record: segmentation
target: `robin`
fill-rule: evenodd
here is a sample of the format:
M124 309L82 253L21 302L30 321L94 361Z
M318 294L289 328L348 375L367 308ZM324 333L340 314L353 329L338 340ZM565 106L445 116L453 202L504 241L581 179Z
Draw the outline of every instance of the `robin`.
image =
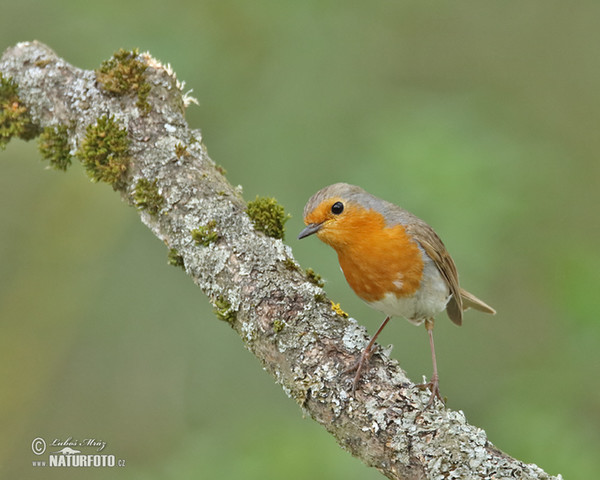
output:
M424 389L429 387L431 394L428 405L432 404L436 398L443 402L440 391L433 335L434 317L444 310L455 324L461 325L463 312L470 307L485 313L495 314L494 309L459 286L458 276L455 264L438 235L427 223L405 210L391 203L372 195L359 187L343 183L336 183L320 190L309 199L304 209L304 222L307 226L298 235L299 240L315 233L320 240L336 250L341 268L348 283L355 293L370 306L387 316L362 353L357 362L343 373L356 372L353 381L353 394L356 389L363 369L368 363L376 339L392 316L402 316L415 325L425 324L429 338L433 367L433 372L430 382L418 386Z

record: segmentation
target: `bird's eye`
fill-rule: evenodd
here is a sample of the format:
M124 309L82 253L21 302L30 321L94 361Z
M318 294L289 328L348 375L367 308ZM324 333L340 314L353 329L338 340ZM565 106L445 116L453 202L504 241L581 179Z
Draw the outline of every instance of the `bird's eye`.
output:
M339 202L334 203L331 208L331 212L336 215L338 215L342 213L344 209L344 206L342 202L338 201Z

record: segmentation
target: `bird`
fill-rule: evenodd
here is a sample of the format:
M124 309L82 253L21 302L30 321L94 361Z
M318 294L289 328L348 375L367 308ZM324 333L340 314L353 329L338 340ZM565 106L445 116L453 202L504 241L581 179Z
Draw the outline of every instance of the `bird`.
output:
M339 263L347 282L356 295L376 310L387 316L355 363L342 373L355 373L351 393L356 394L363 370L367 367L376 339L392 317L403 317L415 325L424 325L428 334L433 367L433 372L429 382L417 385L420 389L429 389L431 393L427 406L432 405L436 398L445 403L439 391L439 379L433 334L435 316L445 310L451 321L460 326L463 318L463 311L469 308L495 315L495 310L477 297L460 287L456 266L441 239L427 223L401 207L373 195L358 186L342 183L335 183L321 189L310 198L304 207L303 219L306 226L298 236L299 240L314 234L337 252Z

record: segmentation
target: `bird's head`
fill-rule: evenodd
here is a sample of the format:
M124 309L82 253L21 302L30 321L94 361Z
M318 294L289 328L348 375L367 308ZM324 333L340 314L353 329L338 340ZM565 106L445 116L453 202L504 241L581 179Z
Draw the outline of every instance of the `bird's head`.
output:
M387 223L381 211L383 206L381 200L371 195L359 187L343 183L336 183L320 190L309 199L304 209L304 222L307 226L298 235L299 240L315 233L319 239L333 247L338 251L354 242L363 240L368 233L383 229Z

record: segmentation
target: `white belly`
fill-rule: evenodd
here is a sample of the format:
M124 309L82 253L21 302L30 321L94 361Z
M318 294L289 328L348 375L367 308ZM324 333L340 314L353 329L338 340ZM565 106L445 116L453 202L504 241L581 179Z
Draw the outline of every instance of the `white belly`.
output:
M419 289L413 295L404 297L398 297L393 293L388 293L380 300L370 302L366 302L373 308L382 312L388 316L402 316L414 324L419 325L423 323L426 319L431 318L444 310L450 298L448 286L435 265L428 257L425 263L422 283Z

